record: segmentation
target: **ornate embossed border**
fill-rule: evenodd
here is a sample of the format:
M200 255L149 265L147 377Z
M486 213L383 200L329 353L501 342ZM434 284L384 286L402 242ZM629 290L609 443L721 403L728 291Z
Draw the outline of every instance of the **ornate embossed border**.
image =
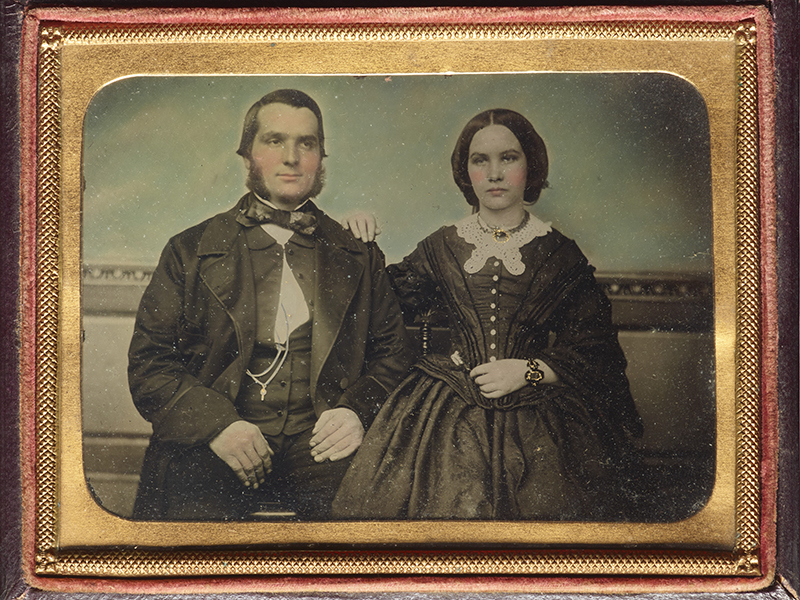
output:
M440 575L589 576L602 589L634 590L639 585L623 578L655 577L653 589L702 589L706 580L718 588L742 589L759 587L772 571L771 537L765 524L773 507L763 476L764 442L762 393L765 388L762 343L762 304L764 296L762 244L769 236L762 231L763 166L759 69L765 60L759 54L758 13L729 14L730 18L675 20L626 13L622 19L550 20L546 22L492 22L491 10L481 14L487 22L471 25L429 22L433 13L424 11L405 23L351 22L265 25L200 23L112 24L71 18L61 24L54 19L37 23L38 57L35 272L35 414L31 415L35 433L35 457L29 459L35 485L35 502L28 539L34 543L32 576L128 578L214 576L249 576ZM60 340L59 313L63 263L61 254L62 146L61 117L62 51L65 45L266 41L311 41L569 39L734 41L737 49L736 182L736 486L736 542L732 551L670 550L562 550L394 551L385 549L358 551L303 551L120 549L61 548L58 541L59 413ZM292 583L289 589L351 588L332 578L327 584ZM597 577L622 577L613 583ZM520 580L504 589L517 589ZM672 576L684 577L676 584Z

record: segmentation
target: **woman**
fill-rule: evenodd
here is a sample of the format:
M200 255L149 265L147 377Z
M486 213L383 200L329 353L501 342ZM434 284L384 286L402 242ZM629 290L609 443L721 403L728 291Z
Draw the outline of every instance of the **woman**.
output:
M434 306L444 307L450 320L451 353L425 356L383 406L346 475L333 505L333 517L352 518L588 520L625 518L629 503L625 474L630 455L630 436L641 436L641 423L631 397L625 373L626 362L611 322L610 304L593 277L594 270L574 243L527 211L546 184L548 161L544 143L527 119L511 110L495 109L478 114L464 127L451 158L455 181L474 210L472 215L429 236L401 263L388 269L404 311L423 312ZM354 232L366 226L353 222Z

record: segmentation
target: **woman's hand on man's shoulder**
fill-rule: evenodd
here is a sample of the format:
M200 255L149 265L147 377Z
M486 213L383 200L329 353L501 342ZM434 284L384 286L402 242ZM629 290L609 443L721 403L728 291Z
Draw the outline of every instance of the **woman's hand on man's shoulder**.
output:
M366 243L374 241L381 232L381 229L374 214L360 211L355 211L345 216L341 221L341 225L347 230L349 230L354 237Z

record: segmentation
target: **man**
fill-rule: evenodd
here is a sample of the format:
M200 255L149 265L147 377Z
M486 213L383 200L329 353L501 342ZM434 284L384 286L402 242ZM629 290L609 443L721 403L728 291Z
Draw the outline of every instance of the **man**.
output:
M306 519L325 519L340 481L372 418L408 369L408 359L401 313L384 271L383 256L375 245L357 241L311 202L323 188L324 136L321 111L314 100L298 90L278 90L263 97L248 110L238 153L244 158L250 191L235 207L175 236L169 242L141 302L129 353L129 383L136 407L153 426L133 515L135 519L210 520L247 518L266 504L274 502Z

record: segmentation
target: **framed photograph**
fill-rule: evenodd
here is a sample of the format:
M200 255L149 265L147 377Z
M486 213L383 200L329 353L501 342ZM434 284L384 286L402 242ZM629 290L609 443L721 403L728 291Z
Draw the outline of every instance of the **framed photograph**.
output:
M28 13L23 30L23 279L36 283L23 289L22 409L25 569L35 587L67 591L265 591L380 591L679 591L760 589L775 571L776 376L774 335L774 130L767 108L773 92L770 16L758 6L669 9L488 9L122 11L41 9ZM313 468L339 469L334 483L303 484L284 462L300 439ZM252 468L219 440L240 422L258 432ZM225 484L214 468L236 483L247 509L209 508ZM353 414L364 433L325 437L325 426L351 431L332 412ZM290 226L260 212L271 201L295 227L282 242L270 227ZM378 228L377 245L357 240L355 218ZM350 272L350 256L368 266Z

